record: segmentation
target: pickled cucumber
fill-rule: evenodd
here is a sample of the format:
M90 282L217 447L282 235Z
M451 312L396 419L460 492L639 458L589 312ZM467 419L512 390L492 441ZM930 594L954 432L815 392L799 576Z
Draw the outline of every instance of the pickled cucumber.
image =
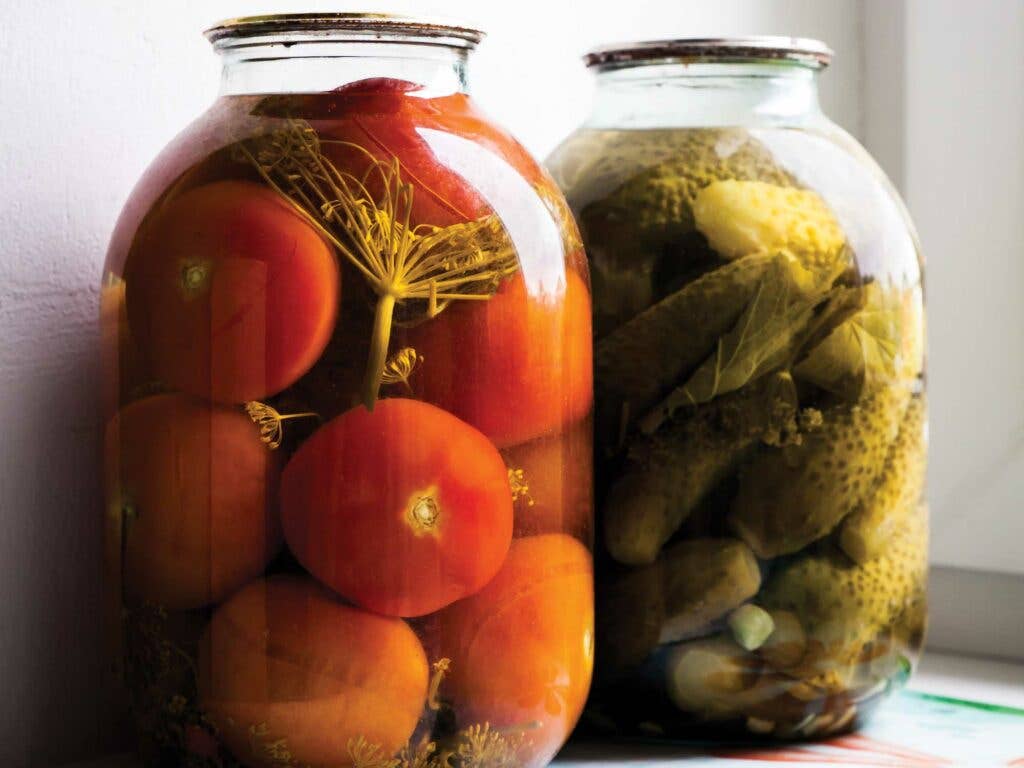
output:
M782 187L796 184L796 179L776 164L768 150L759 142L744 131L736 129L697 129L679 135L671 150L671 157L664 159L624 180L614 191L581 211L584 227L616 228L643 242L669 242L693 230L695 222L692 206L699 191L716 180L733 179L763 180ZM613 168L613 158L603 161L610 172ZM638 156L636 149L626 149L633 158Z
M670 435L658 439L656 448L652 446L650 462L622 476L609 491L604 508L604 540L609 553L619 562L629 565L640 565L653 562L664 544L675 532L708 491L727 474L751 442L720 436L696 424L685 441L674 441Z
M798 432L796 391L791 377L782 374L760 380L757 385L720 399L688 418L677 418L650 436L640 435L632 442L628 454L628 466L610 490L603 508L605 545L612 557L625 564L637 565L653 562L663 546L701 501L738 463L758 440L778 445Z
M787 672L810 677L833 675L845 678L869 645L911 607L924 586L927 569L927 537L925 512L918 507L891 535L884 553L863 565L853 563L841 552L832 547L810 552L781 565L769 578L758 600L768 609L790 611L797 616L806 635L806 651L798 665Z
M894 625L891 633L894 639L896 651L900 654L906 647L918 647L922 645L928 621L926 583L922 582L919 589L912 594ZM917 510L924 518L927 525L928 513L926 505L920 505Z
M669 547L653 564L623 573L603 590L598 616L602 664L618 667L639 664L660 644L671 643L709 633L717 621L756 594L762 582L759 565L750 548L737 539L705 539L683 540Z
M659 404L653 415L644 419L659 419L686 405L697 405L741 388L772 371L789 366L816 327L815 314L820 307L831 303L825 293L816 289L813 278L799 263L780 258L766 271L753 296L734 326L720 338L709 356L687 380Z
M762 647L775 630L774 620L769 612L752 603L746 603L733 611L729 616L727 622L733 636L734 641L745 650L753 651Z
M612 399L624 406L634 418L649 408L670 388L695 369L711 352L719 338L732 328L756 292L765 273L780 257L774 254L756 254L732 262L697 279L630 320L598 342L596 352L596 384L602 390L605 401Z
M768 612L772 620L773 631L758 650L759 655L771 666L778 670L784 670L797 664L802 659L805 652L807 639L801 623L797 616L790 611L774 610Z
M768 558L795 552L830 532L845 516L862 505L868 497L883 469L890 444L895 439L910 396L909 390L901 387L878 387L857 404L841 404L824 411L822 428L812 433L799 445L765 452L744 468L729 519L733 528L760 557Z
M904 417L898 437L890 449L885 462L885 468L877 486L863 506L848 516L842 523L839 534L839 543L844 552L856 562L862 564L884 553L893 531L910 515L915 514L924 489L926 458L926 440L924 432L926 405L923 397L916 397L911 402Z
M844 246L846 239L840 224L824 200L813 190L781 186L764 182L728 179L711 183L697 193L693 202L693 212L696 227L707 239L712 248L725 258L733 259L757 252L788 249L809 266L824 266L831 262Z
M624 130L598 133L589 132L570 137L557 154L561 160L551 168L552 175L577 213L593 201L604 198L631 178L655 165L669 160L676 156L682 143L675 132L634 131ZM728 130L720 133L731 134Z
M661 628L660 639L662 643L675 642L708 625L756 594L761 584L760 568L751 550L742 542L732 539L697 539L682 541L666 550L662 571L665 594L666 617Z
M774 730L776 720L785 725L795 724L803 718L808 694L820 693L801 680L774 672L764 667L756 655L747 652L726 636L719 635L682 643L673 647L666 656L664 669L666 693L678 709L706 720L721 720L744 716L766 723L765 731Z
M679 287L720 265L719 255L709 248L704 237L694 229L689 200L703 184L737 173L744 178L764 178L778 184L796 183L793 178L775 164L766 149L743 130L715 128L678 134L659 132L616 132L605 135L599 146L592 137L582 136L572 140L588 147L585 153L589 159L581 166L565 162L556 171L578 216L587 243L595 292L595 330L600 338Z
M726 717L736 714L743 693L753 688L759 677L759 665L755 657L747 653L726 637L718 636L680 644L672 649L665 663L666 691L674 704L682 711L701 714L710 719Z

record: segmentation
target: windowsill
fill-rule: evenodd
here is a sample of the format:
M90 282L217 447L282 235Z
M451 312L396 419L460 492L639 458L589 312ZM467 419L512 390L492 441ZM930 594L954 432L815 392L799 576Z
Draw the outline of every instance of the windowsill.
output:
M910 689L921 692L1024 709L1024 663L970 657L935 651L925 652L917 672L910 682Z
M960 765L965 763L916 759L907 761L877 752L881 762L874 762L871 746L879 744L868 735L863 743L854 745L854 753L849 752L850 747L840 748L836 759L827 759L827 755L837 755L836 751L807 752L798 744L779 743L778 747L762 751L775 753L770 758L763 754L733 756L722 755L711 761L702 752L671 745L590 742L571 744L555 762L555 768L606 768L625 765L664 768L681 768L685 766L705 766L712 762L716 768L739 768L756 765L844 764L852 766ZM909 686L910 691L961 701L976 702L1024 711L1024 663L966 656L930 650L925 655ZM959 711L953 716L958 731L976 729L970 714ZM1024 757L1008 763L971 762L975 764L1024 765ZM919 758L930 758L933 750L942 751L939 738L926 756L918 753ZM911 722L916 716L914 704L910 703L911 708L903 712ZM1006 747L1006 733L1000 730L995 740ZM892 728L898 729L905 724L896 718ZM899 707L899 701L894 701L887 706ZM884 709L875 718L885 718ZM1019 740L1012 735L1012 743L1016 746ZM942 725L950 728L949 720Z
M1024 709L1024 664L969 657L935 651L926 653L910 685L911 690L937 695L977 701ZM635 762L651 755L648 748L635 749L627 745L616 745L607 749L602 748L604 763L608 758L608 752L615 752L618 763ZM138 768L137 764L125 757L112 757L97 761L79 764L66 768ZM557 765L571 767L576 762L570 749L570 756L555 761ZM673 762L662 755L658 763L662 765Z

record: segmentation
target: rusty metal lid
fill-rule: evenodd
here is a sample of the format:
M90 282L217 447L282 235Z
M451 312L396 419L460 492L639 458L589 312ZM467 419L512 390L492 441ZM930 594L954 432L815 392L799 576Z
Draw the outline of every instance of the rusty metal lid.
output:
M473 49L485 36L484 32L473 27L446 20L384 13L351 12L347 13L295 13L249 16L229 19L216 24L203 33L215 47L228 47L255 38L296 35L301 37L328 41L334 38L350 41L359 40L372 41L390 37L408 37L419 43Z
M591 50L583 56L587 67L610 67L649 63L656 61L711 62L789 61L818 69L828 66L834 53L824 42L815 39L778 36L740 36L711 38L687 38L628 42L600 46Z

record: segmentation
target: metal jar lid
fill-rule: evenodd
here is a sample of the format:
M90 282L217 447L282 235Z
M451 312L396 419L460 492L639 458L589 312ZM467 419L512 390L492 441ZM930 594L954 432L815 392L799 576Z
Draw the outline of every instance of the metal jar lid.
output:
M481 30L454 22L420 17L383 13L355 12L351 13L292 13L239 17L220 22L205 31L206 38L217 47L231 47L235 45L245 45L243 41L258 38L295 35L328 41L334 39L374 41L390 37L407 37L418 43L471 49L476 46L486 34Z
M814 68L825 68L831 61L834 52L823 42L815 39L778 36L742 36L738 37L666 39L609 44L592 49L583 56L587 67L609 67L648 63L655 61L707 62L790 61Z

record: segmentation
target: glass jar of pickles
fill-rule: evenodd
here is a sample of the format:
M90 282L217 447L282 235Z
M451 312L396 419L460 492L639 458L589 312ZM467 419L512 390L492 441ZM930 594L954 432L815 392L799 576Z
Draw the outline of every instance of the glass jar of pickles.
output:
M394 16L338 14L246 18L223 23L206 33L224 59L223 91L215 104L164 151L134 190L113 235L100 294L106 386L106 526L118 656L139 746L146 765L269 768L542 766L557 752L579 716L589 687L593 653L591 534L592 343L589 281L579 233L558 187L517 142L482 114L464 89L467 55L482 36L476 30Z
M924 633L927 525L923 494L925 467L924 329L921 261L914 230L894 189L863 150L819 111L816 77L831 55L820 42L783 38L658 41L604 48L586 56L599 84L590 120L559 147L548 162L579 220L590 262L595 306L598 652L589 721L621 735L663 738L800 739L856 728L882 695L908 678Z

